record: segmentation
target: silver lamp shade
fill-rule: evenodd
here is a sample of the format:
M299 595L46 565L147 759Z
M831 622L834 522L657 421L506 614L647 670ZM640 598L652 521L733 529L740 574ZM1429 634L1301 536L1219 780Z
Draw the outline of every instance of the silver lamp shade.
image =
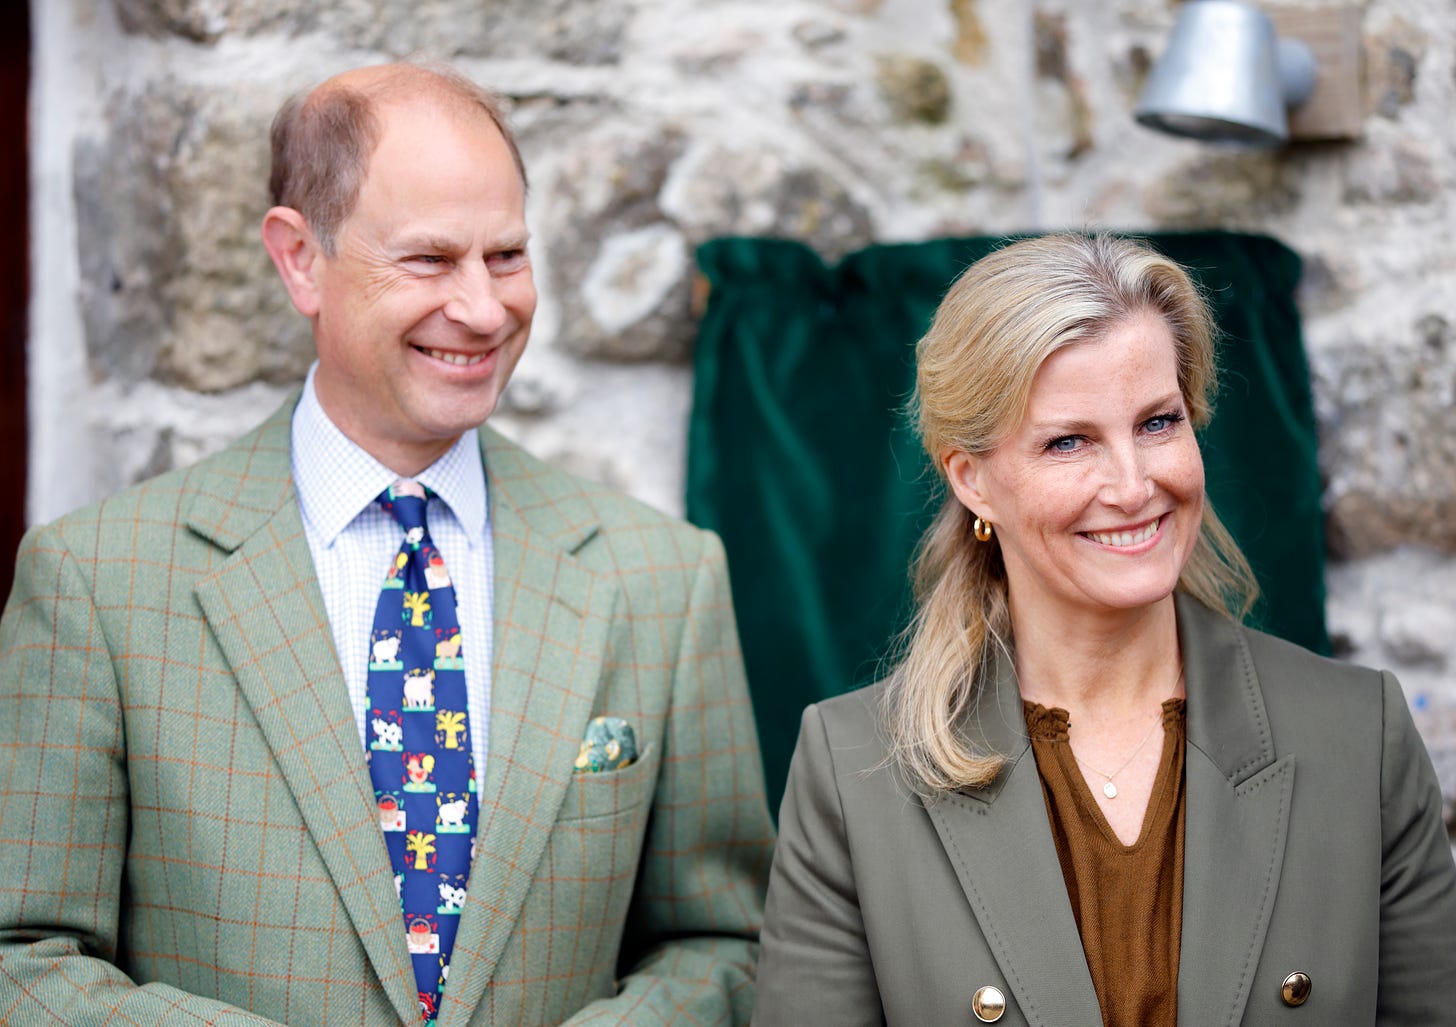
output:
M1286 106L1304 101L1313 89L1315 74L1314 58L1307 47L1297 41L1277 38L1272 21L1261 11L1237 0L1188 0L1180 9L1166 49L1150 74L1134 114L1139 123L1171 134L1207 140L1274 146L1288 139Z

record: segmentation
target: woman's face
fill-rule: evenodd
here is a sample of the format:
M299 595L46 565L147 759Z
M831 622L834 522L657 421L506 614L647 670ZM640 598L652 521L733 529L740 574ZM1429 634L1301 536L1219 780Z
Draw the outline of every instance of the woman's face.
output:
M1074 344L1053 353L1036 372L1023 420L993 452L977 457L953 450L942 457L954 493L963 505L992 524L1004 558L1013 617L1073 617L1146 607L1171 595L1199 534L1204 490L1203 466L1178 383L1175 349L1170 330L1160 315L1145 313L1117 325L1098 340Z

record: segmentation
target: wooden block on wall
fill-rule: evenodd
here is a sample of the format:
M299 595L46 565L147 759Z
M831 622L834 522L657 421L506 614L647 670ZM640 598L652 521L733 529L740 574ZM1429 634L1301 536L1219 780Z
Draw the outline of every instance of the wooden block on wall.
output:
M1317 63L1317 78L1313 93L1305 103L1290 109L1288 117L1290 141L1356 139L1362 135L1364 118L1361 25L1362 11L1353 5L1321 8L1264 7L1280 36L1300 40L1310 47Z

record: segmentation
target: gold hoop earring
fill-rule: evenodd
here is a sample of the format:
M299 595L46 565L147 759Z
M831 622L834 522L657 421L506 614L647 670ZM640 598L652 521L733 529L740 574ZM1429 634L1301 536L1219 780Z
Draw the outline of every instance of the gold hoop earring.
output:
M993 527L990 521L975 517L973 525L973 529L976 539L981 542L987 542L992 538L993 532Z

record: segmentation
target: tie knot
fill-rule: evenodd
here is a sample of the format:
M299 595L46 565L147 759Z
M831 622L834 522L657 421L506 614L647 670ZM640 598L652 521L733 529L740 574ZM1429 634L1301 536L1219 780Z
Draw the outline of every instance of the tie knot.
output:
M381 493L376 500L385 510L389 511L401 528L407 533L416 528L422 533L426 530L426 504L431 492L418 482L411 479L399 479Z

